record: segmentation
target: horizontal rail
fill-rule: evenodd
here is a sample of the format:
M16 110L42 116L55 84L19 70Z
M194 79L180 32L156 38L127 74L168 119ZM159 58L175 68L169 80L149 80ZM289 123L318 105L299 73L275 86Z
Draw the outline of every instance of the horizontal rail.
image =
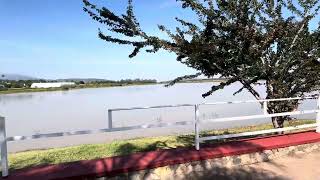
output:
M308 97L303 97L287 98L271 99L254 100L238 101L234 101L222 102L206 103L206 102L199 104L202 105L216 105L229 104L233 104L250 103L254 103L267 102L278 101L295 100L312 99L317 99L318 96L306 96Z
M44 138L60 137L65 136L83 135L92 134L102 133L111 132L122 131L127 130L142 129L155 128L162 127L175 126L186 125L190 125L194 123L193 121L181 121L177 122L167 123L151 124L147 124L134 126L122 127L117 127L109 129L87 130L83 130L67 132L50 133L44 134L38 134L27 136L15 136L9 137L8 136L7 141L15 141L28 140Z
M109 111L119 111L130 110L145 109L149 109L162 108L177 107L187 107L194 106L194 104L178 104L176 105L167 105L153 106L139 107L123 108L117 108L109 109Z
M320 110L304 110L300 111L296 111L290 112L279 113L269 114L255 115L243 116L233 117L217 118L213 119L199 120L198 122L202 123L211 122L221 122L232 121L241 120L256 119L267 118L283 116L296 115L309 114L316 113Z
M319 96L309 96L305 97L301 97L289 98L269 99L255 100L237 101L222 102L208 103L205 102L200 104L201 105L215 105L230 104L249 103L270 102L273 101L296 100L311 99L315 99ZM117 108L109 109L109 111L121 111L128 110L147 109L163 108L176 107L188 107L196 105L194 104L178 104L174 105L169 105L151 106L139 107L121 108Z
M294 130L317 127L318 124L316 123L312 124L308 124L296 126L290 127L281 128L275 129L263 130L259 131L247 132L235 134L231 134L223 135L214 136L202 137L198 139L201 141L213 140L222 139L233 138L237 137L252 136L264 134L266 134L280 132Z

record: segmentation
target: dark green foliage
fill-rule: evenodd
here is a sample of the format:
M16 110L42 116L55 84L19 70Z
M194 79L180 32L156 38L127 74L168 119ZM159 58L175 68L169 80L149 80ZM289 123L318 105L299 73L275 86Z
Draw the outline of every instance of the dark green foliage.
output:
M133 46L134 50L128 57L134 57L143 49L150 53L156 52L161 49L176 53L178 61L200 72L194 75L187 75L176 79L170 85L187 78L194 78L201 75L208 77L220 76L229 80L213 86L208 92L203 94L204 97L235 82L239 82L244 86L234 94L246 89L257 99L264 98L253 88L256 83L265 85L267 90L267 98L280 98L300 96L319 89L320 83L320 25L314 30L310 30L309 22L313 19L319 23L319 0L300 0L296 2L289 0L202 0L177 0L181 7L190 9L196 13L198 17L197 22L190 22L179 18L175 18L180 25L174 33L162 25L158 26L161 31L167 33L169 40L149 35L141 29L137 19L133 12L132 0L128 1L127 13L121 15L117 15L106 7L98 8L86 0L84 0L84 10L95 20L105 25L107 31L117 33L123 36L113 36L105 35L99 28L99 37L105 41ZM270 103L268 109L270 113L294 110L299 102ZM285 118L281 117L273 119L276 127L281 127Z
M17 80L19 81L13 80L0 80L0 84L4 86L6 88L30 88L31 84L37 82L43 82L43 80Z
M0 80L0 90L5 91L15 88L22 89L31 88L32 83L40 83L59 82L64 81L71 82L75 82L76 86L71 86L62 87L63 90L66 90L71 89L77 87L85 88L86 87L99 87L120 86L128 85L145 84L153 84L157 83L157 80L153 79L124 79L116 81L114 80L94 79L86 79L82 80L78 79L70 79L50 80L45 80L39 79L41 80L17 80L19 81L13 80Z

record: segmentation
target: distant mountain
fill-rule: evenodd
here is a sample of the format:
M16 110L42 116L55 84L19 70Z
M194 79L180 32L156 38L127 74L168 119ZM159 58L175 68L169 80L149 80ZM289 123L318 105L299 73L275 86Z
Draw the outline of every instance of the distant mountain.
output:
M15 81L22 80L34 80L39 79L34 77L22 75L18 74L14 74L0 73L0 80L17 80Z
M119 80L111 80L99 78L69 78L51 79L37 78L29 76L22 75L20 74L16 74L0 73L0 80L9 80L13 81L24 80L42 80L50 82L77 82L82 81L86 83L97 82L118 82ZM122 81L130 81L128 82L135 81L146 81L143 79L129 79L125 80L120 80Z

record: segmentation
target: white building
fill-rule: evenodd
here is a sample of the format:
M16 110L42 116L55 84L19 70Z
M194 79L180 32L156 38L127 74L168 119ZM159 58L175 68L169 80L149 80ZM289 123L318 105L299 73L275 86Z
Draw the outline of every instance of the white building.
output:
M54 82L52 83L33 83L31 86L31 88L56 88L64 86L73 86L76 84L73 82Z

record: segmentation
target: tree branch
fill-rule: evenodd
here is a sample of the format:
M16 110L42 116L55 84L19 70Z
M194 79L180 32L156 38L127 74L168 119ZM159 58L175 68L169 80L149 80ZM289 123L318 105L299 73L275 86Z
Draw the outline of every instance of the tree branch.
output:
M189 79L193 79L201 75L201 73L197 73L192 75L187 75L175 78L175 79L171 81L167 84L164 86L167 87L172 86L177 83L183 80Z

